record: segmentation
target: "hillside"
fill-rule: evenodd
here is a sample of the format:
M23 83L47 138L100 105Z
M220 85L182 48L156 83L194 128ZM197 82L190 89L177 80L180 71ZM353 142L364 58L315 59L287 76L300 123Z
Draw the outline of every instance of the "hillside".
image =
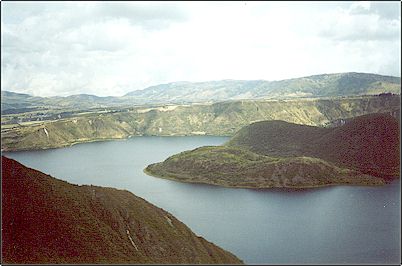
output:
M1 137L2 141L1 146L2 150L8 151L62 147L82 142L124 138L131 136L152 135L165 136L182 135L219 135L230 136L245 126L256 121L273 120L281 120L293 123L323 127L333 121L338 121L357 116L372 113L390 113L398 117L400 110L400 96L396 95L388 96L369 96L321 99L275 100L243 101L231 101L212 104L168 105L146 108L142 107L126 109L115 112L89 112L66 118L46 121L21 122L17 124L10 124L2 125ZM8 117L2 116L2 123L7 121Z
M35 111L66 109L75 110L97 108L126 107L136 105L163 104L179 104L207 102L218 102L232 100L281 99L337 97L369 95L384 93L400 94L401 77L384 76L375 74L351 72L347 73L325 74L276 81L256 80L228 80L197 82L177 82L156 85L140 90L133 91L121 97L99 97L94 95L82 94L63 97L34 97L30 95L6 91L2 91L1 114L14 114Z
M237 133L233 137L226 145L237 147L241 147L259 154L270 156L307 156L320 158L337 164L346 167L355 169L365 173L377 176L391 178L399 174L400 148L399 129L400 125L398 119L386 114L371 114L362 116L350 120L342 126L331 128L322 128L293 124L281 121L265 121L254 123L249 126L242 129Z
M132 105L137 103L136 101L124 98L125 97L99 97L94 95L82 94L63 97L59 96L51 97L40 97L7 91L1 91L1 115L13 114L17 114L29 112L59 111L78 110L124 106Z
M281 99L305 97L327 97L350 96L380 94L378 93L388 92L400 94L400 85L401 81L399 77L395 77L364 73L357 73L352 72L348 73L324 74L276 81L256 80L228 80L201 82L175 82L153 86L140 90L131 92L125 95L146 101L150 101L159 103L170 102L179 103L184 102L192 102L219 101L243 99Z
M136 264L147 264L151 263L162 264L237 264L242 262L230 253L196 235L186 226L169 213L151 204L127 191L93 186L79 186L70 184L24 166L17 162L2 156L2 263L34 263L47 264L60 263L67 264L71 263Z
M202 147L191 151L187 151L170 157L163 162L149 165L143 172L153 176L185 182L196 183L203 183L230 187L253 188L270 188L274 187L293 188L309 188L336 184L351 185L384 185L383 179L361 174L360 172L338 167L333 164L317 158L298 156L300 157L275 157L260 155L240 148L232 147L219 146L217 147Z
M154 176L187 182L204 183L234 187L267 188L275 187L298 188L314 187L328 185L379 185L388 180L399 178L400 173L399 150L400 145L398 120L388 114L371 114L352 119L342 126L331 128L323 128L294 124L282 121L267 121L257 122L243 128L232 137L225 145L216 147L204 147L174 155L162 162L149 165L144 171L149 174Z

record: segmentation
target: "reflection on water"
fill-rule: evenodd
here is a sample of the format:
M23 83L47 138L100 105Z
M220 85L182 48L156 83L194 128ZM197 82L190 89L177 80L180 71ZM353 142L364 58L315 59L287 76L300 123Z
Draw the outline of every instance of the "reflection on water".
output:
M197 136L195 137L141 137L124 140L81 144L66 148L41 151L6 153L3 154L31 167L74 184L90 184L126 189L156 205L170 212L187 225L197 234L232 252L249 264L276 264L280 263L293 264L324 263L400 263L400 181L381 187L359 187L337 186L288 192L278 189L269 190L235 189L206 185L182 183L148 176L142 172L148 164L160 161L175 153L205 145L220 145L229 138L221 137Z

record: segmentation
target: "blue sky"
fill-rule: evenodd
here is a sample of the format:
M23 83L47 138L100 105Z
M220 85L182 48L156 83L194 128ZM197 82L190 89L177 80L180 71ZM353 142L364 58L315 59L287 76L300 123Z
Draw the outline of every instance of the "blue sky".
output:
M401 18L399 2L242 2L13 2L2 2L1 89L41 96L67 95L85 93L103 96L119 96L131 91L162 83L181 81L202 81L226 79L236 79L249 80L254 79L277 80L324 73L363 72L400 76L401 66Z

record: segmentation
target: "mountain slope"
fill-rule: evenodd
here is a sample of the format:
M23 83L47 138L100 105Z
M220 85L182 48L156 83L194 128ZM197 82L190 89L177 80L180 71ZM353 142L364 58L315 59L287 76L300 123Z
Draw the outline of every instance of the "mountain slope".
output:
M2 115L9 114L15 114L34 111L55 110L82 110L96 108L101 108L123 106L131 105L139 103L135 99L131 99L126 97L114 97L110 96L106 97L99 97L94 95L82 94L74 95L63 97L59 96L51 97L36 97L26 94L16 93L8 91L1 91L1 111Z
M70 184L24 166L17 162L2 156L2 263L122 263L141 264L155 263L186 264L202 263L206 264L241 263L235 256L196 235L186 226L170 214L127 191L93 186L79 186Z
M394 95L386 97L376 96L352 97L345 98L325 99L271 100L222 102L213 104L193 105L162 106L151 108L134 108L114 113L89 113L79 116L49 121L40 121L33 123L26 123L2 126L1 137L1 146L2 150L10 151L32 149L41 149L68 146L76 143L108 139L125 138L130 136L153 135L167 136L178 135L222 135L231 136L243 127L256 121L271 120L281 120L293 123L318 126L324 126L333 122L331 121L341 122L348 118L371 113L386 112L398 116L400 111L400 95Z
M399 149L400 145L399 132L399 123L397 119L387 114L370 114L352 119L342 126L333 128L320 128L293 124L281 121L265 121L254 123L240 130L227 144L229 146L242 147L259 154L270 156L307 156L320 158L337 164L346 167L351 167L365 173L383 177L387 177L391 178L399 173Z
M331 128L323 128L294 124L281 121L267 121L257 122L243 128L232 137L225 145L216 147L204 147L174 155L162 162L149 165L144 171L150 175L187 182L196 182L235 187L269 188L273 187L302 188L329 185L351 184L356 185L378 185L395 178L399 178L400 173L399 152L399 122L389 114L371 114L352 119L342 126Z
M226 80L202 82L177 82L153 86L140 90L131 92L125 95L139 99L162 103L163 102L193 102L218 101L242 99L253 99L268 98L277 99L307 97L327 97L350 96L379 94L385 92L400 94L400 87L401 81L399 77L386 76L364 73L357 73L352 72L348 73L326 74L275 81L255 80Z
M25 94L2 91L2 114L20 113L32 110L55 109L63 108L72 109L104 108L110 107L151 104L163 104L172 103L176 104L202 102L217 102L230 100L253 99L282 99L312 97L329 97L371 95L383 93L391 93L400 94L401 78L397 77L387 76L365 73L357 73L352 72L348 73L324 74L276 81L256 80L226 80L199 82L176 82L152 86L141 90L132 91L121 97L100 97L92 95L83 94L64 97L35 97Z

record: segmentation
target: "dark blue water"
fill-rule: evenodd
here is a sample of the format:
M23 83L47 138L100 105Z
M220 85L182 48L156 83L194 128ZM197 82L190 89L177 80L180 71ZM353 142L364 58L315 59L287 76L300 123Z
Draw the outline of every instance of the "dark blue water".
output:
M354 187L340 186L293 192L274 190L231 189L213 186L181 183L148 176L142 172L148 164L160 161L175 153L205 145L219 145L226 141L226 137L214 137L199 136L195 137L139 137L126 140L80 144L71 147L51 150L8 153L3 154L31 167L74 184L91 184L126 189L173 214L187 225L197 234L233 253L249 264L298 264L387 263L400 264L400 181L381 187Z

